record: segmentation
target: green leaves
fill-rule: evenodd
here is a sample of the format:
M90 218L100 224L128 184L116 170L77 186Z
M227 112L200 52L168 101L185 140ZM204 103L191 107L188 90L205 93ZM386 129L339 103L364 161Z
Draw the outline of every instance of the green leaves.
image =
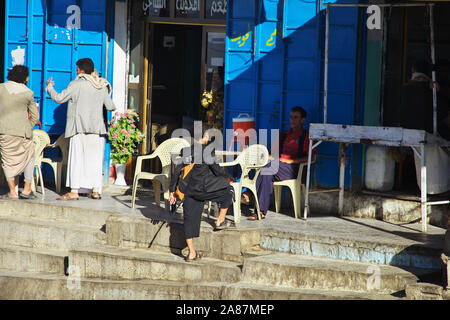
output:
M107 131L108 138L111 143L111 159L114 164L126 164L128 158L132 156L136 151L138 144L144 141L145 135L139 131L137 127L139 120L139 115L133 112L121 113L116 112L109 124L108 133Z

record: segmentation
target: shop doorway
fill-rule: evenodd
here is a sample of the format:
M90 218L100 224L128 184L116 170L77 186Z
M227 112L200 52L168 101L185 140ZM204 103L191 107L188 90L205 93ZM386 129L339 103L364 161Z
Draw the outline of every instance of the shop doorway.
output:
M178 128L186 128L192 135L194 121L201 121L206 123L210 126L222 130L223 116L225 51L225 28L209 26L150 23L148 42L149 46L148 89L148 117L151 124L151 134L148 142L149 152L154 150L160 143L170 137L173 131ZM202 103L203 94L213 92L213 103L206 105Z
M385 12L387 27L384 46L385 50L383 71L382 96L382 121L384 126L399 126L401 116L400 111L402 88L411 78L411 67L415 60L425 60L431 65L429 12L426 7L404 7L402 8L392 8ZM434 23L436 62L436 69L439 82L444 85L449 83L450 59L450 23L448 18L450 14L450 3L435 3L434 10ZM416 180L416 170L413 152L409 149L403 154L397 154L397 165L395 189L418 194L420 190ZM449 98L438 95L438 115L442 112L444 108L448 108ZM431 67L428 75L431 76ZM401 168L398 167L401 162Z
M149 41L151 45L150 59L149 96L151 107L152 138L153 147L169 137L172 131L183 126L183 119L190 118L195 119L199 118L199 109L201 77L202 45L202 26L187 26L171 24L153 24L151 28Z

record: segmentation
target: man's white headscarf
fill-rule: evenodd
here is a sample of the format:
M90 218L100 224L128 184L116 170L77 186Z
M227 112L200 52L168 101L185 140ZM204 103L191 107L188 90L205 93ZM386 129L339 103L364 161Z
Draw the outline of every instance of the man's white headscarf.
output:
M78 75L76 79L84 79L88 81L97 89L101 89L105 87L108 89L108 93L111 94L112 90L112 86L111 85L105 78L101 78L98 72L95 68L94 71L90 74L82 73Z

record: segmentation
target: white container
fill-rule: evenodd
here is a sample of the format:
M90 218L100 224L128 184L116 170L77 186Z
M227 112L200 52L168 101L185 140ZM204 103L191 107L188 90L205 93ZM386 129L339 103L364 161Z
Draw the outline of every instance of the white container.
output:
M450 190L450 155L440 147L436 146L426 146L426 157L427 179L427 194L436 194L443 193ZM421 161L415 152L414 156L416 171L417 184L421 190Z
M122 186L126 186L127 184L125 180L125 178L126 168L127 164L115 164L116 172L116 179L114 183L116 185Z
M392 190L394 185L395 171L395 162L389 155L389 148L382 146L369 146L366 151L365 170L365 185L367 189L377 191L387 191Z

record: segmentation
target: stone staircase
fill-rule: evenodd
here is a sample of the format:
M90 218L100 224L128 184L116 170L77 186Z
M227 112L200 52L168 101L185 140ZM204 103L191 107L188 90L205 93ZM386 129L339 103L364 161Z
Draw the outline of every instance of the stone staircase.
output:
M393 248L383 244L384 260L370 261L374 256L366 254L367 260L350 255L320 255L316 249L310 251L301 249L306 247L294 241L309 241L309 249L325 242L325 238L275 231L267 227L259 228L244 227L214 232L208 222L202 222L201 236L195 243L197 248L204 256L201 260L187 263L182 256L187 253L183 236L182 219L176 215L168 219L163 219L144 217L139 211L119 212L81 208L76 201L61 205L22 200L18 201L0 201L0 299L153 299L174 300L245 299L252 300L275 299L279 300L304 299L401 299L407 285L417 283L420 277L436 270L430 267L434 252L430 256L423 250L414 251L411 256L402 248ZM392 253L400 249L411 262L406 266L394 266L386 264L386 252ZM422 256L426 264L412 264L414 254ZM353 241L353 247L362 250L367 247L367 243Z

